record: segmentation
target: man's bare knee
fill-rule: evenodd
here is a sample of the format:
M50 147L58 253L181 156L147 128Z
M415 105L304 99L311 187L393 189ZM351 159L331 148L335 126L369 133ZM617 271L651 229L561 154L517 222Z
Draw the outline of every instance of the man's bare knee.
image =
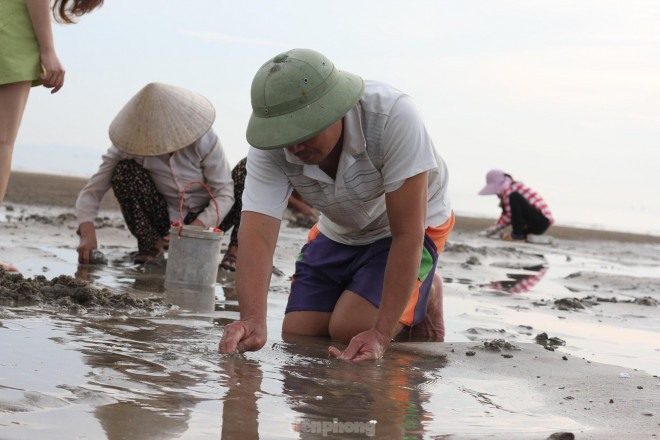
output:
M331 322L329 328L329 334L331 339L342 342L347 343L357 334L361 332L356 330L355 328L348 328L347 326Z
M310 311L302 311L298 312L294 311L286 314L282 326L282 333L286 333L298 335L313 336L328 336L328 322L330 318L330 313Z

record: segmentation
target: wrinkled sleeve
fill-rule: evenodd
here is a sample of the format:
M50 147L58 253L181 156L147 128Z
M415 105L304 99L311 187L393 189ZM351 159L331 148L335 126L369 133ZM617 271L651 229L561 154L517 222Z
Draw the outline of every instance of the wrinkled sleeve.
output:
M107 151L102 157L102 162L98 170L90 179L81 191L78 196L75 209L79 224L86 222L93 222L97 216L102 199L111 186L111 180L114 169L118 162L129 157L122 153L113 145Z
M205 182L217 202L220 218L216 215L216 207L212 200L197 218L204 224L210 226L219 224L230 211L234 203L234 185L231 175L231 169L224 151L216 134L212 131L203 138L201 147L203 156L201 163L202 171Z
M281 220L293 189L287 176L282 168L284 159L282 151L277 150L269 151L259 150L251 147L248 154L246 179L242 202L243 206L242 210L264 214ZM282 157L276 158L278 154Z

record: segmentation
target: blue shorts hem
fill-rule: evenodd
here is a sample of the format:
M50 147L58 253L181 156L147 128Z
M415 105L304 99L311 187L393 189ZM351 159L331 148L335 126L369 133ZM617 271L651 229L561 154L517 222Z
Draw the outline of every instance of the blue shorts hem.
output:
M285 314L289 313L290 312L302 311L319 312L331 313L334 311L334 307L333 307L329 309L316 309L309 307L306 308L298 306L300 307L290 307L292 308L287 307L285 310Z

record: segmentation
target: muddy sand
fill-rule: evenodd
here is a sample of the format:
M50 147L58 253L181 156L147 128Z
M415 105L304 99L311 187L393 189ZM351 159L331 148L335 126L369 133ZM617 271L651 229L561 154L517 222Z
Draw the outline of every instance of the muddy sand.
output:
M282 223L269 299L269 341L262 351L241 356L220 356L216 347L225 324L239 318L232 273L219 270L217 286L206 289L177 288L163 284L165 263L140 266L131 264L135 243L126 229L111 194L107 196L97 222L99 243L109 260L107 265L77 266L75 224L73 206L83 179L13 172L5 204L0 210L0 258L15 263L21 274L0 273L0 439L61 438L331 438L576 439L658 438L660 427L660 237L552 227L552 245L509 244L475 235L492 221L460 217L438 265L445 284L446 343L395 342L381 361L354 366L329 358L326 348L333 342L319 338L281 339L280 328L293 264L307 231L291 219Z

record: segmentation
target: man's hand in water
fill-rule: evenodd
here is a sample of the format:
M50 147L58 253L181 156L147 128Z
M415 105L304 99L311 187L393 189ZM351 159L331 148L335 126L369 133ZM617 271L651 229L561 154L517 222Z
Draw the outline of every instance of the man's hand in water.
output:
M375 360L381 358L389 345L390 339L374 328L372 328L353 337L348 346L343 352L333 346L329 347L329 352L338 359L353 362L360 362L368 360Z
M261 322L256 322L249 319L234 322L230 324L226 325L219 345L219 352L222 354L230 354L236 351L240 353L247 351L257 351L263 347L267 338L267 331L265 323Z

